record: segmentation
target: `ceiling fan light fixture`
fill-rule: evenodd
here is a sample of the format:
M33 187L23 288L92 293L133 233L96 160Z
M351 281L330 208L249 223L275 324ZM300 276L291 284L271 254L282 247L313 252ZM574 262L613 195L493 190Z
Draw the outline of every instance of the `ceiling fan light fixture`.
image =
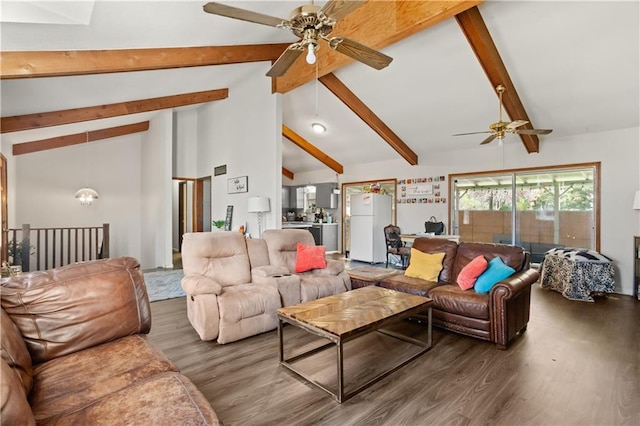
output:
M316 60L315 50L315 46L313 43L309 43L308 46L308 52L306 56L306 62L309 64L315 64Z
M313 130L316 134L321 134L325 132L327 127L322 124L317 122L313 122L311 126Z

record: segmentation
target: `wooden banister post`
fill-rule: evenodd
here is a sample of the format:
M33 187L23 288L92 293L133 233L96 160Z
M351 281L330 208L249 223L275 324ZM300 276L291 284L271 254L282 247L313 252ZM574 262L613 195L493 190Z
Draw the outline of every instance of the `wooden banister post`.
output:
M102 241L103 250L102 257L104 258L108 258L110 257L109 250L109 224L104 222L103 227L103 243Z
M27 272L30 270L30 224L22 224L22 241L21 259L22 271Z

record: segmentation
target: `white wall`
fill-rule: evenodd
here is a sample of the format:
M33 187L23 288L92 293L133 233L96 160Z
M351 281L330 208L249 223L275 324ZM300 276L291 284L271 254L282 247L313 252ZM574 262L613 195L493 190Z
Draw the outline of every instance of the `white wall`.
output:
M143 134L142 142L140 167L141 171L141 221L139 221L142 245L139 259L143 269L159 267L172 267L172 147L173 122L171 110L162 110L151 119L149 130Z
M11 154L10 144L3 142L3 154L7 157L9 177L9 227L16 228L27 222L33 227L58 227L99 226L106 222L110 224L111 256L138 256L140 252L140 181L141 135L137 134L46 151L17 156ZM87 165L91 169L89 184L99 193L100 198L90 206L81 206L74 195L79 188L87 185ZM87 153L92 159L87 163Z
M234 230L247 223L247 232L257 237L258 229L256 214L247 213L247 201L249 197L261 195L269 197L271 211L265 214L263 229L279 227L281 206L281 125L281 95L271 93L271 79L255 78L247 78L233 86L227 99L207 104L198 109L198 176L212 175L212 220L224 219L228 205L234 206L232 226ZM228 194L227 186L228 179L241 176L248 176L248 193ZM256 74L266 70L264 64L246 64L247 70ZM227 175L213 176L213 167L227 164Z

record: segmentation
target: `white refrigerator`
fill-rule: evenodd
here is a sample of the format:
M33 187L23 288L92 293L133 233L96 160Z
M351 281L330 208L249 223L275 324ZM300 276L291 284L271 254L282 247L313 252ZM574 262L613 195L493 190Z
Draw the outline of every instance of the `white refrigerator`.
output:
M351 195L350 200L350 248L349 259L372 263L380 263L386 261L386 255L387 251L384 233L384 227L392 223L392 197L386 194L370 193Z

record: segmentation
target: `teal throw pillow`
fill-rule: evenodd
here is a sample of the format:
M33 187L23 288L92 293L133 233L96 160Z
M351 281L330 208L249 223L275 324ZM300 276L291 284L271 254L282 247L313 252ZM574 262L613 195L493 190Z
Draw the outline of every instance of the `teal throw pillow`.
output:
M495 284L509 277L515 273L515 270L504 263L500 257L496 257L488 263L488 268L478 278L474 286L474 290L478 293L488 293Z

